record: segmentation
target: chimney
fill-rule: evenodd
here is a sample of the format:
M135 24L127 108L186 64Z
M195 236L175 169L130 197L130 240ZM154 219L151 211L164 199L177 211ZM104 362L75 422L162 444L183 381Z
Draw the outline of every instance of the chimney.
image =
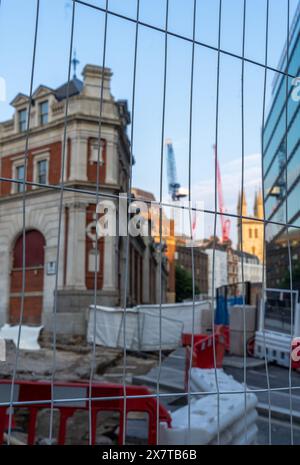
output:
M83 78L83 86L82 95L93 98L99 98L101 94L101 86L103 80L103 99L108 100L112 99L110 88L110 84L112 73L109 68L103 68L99 66L87 64L84 68L82 72Z

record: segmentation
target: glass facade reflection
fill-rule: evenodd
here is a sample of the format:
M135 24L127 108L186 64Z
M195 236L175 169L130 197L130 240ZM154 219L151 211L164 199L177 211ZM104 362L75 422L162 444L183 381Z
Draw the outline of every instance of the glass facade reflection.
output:
M267 287L290 289L290 281L289 264L291 258L293 270L293 289L300 289L300 229L297 229L300 225L300 101L296 97L294 79L278 74L274 83L272 104L263 131L263 166L265 211L266 219L278 223L293 225L294 227L287 228L283 225L267 224L266 229L267 253L266 257L267 277ZM281 66L282 71L288 69L289 75L300 76L300 7L298 7L290 32L289 61L287 66L287 54L284 50ZM291 257L289 256L288 243L291 247Z

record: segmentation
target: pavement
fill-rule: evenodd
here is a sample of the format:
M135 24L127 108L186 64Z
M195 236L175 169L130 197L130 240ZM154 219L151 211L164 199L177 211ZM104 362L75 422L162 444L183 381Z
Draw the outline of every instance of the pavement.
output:
M244 358L242 357L236 356L232 355L234 356L225 356L223 360L223 367L224 369L229 368L238 368L243 369L244 365ZM263 360L252 357L247 357L246 362L247 369L248 368L255 368L265 366L265 361Z
M153 388L157 388L157 383L158 375L160 378L160 391L166 393L179 393L184 392L185 357L185 352L183 348L179 348L163 360L160 372L157 365L152 368L148 373L140 376L133 376L133 383L141 385L143 384Z

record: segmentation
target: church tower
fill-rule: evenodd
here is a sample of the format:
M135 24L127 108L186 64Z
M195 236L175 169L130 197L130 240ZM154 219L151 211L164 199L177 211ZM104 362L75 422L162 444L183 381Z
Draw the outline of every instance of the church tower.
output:
M263 199L261 189L255 195L253 215L248 213L247 204L245 193L239 195L237 210L237 214L240 215L242 209L242 220L238 220L238 249L250 254L256 255L262 264L263 260L264 228L263 222L257 220L263 220ZM241 239L243 243L243 247L241 247Z

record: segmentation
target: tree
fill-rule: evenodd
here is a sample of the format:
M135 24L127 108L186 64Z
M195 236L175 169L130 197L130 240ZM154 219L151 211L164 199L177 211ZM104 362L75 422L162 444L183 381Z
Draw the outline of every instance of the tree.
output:
M182 302L186 299L193 299L193 286L192 273L187 270L182 266L176 265L176 271L175 278L176 280L175 284L176 288L176 302ZM200 292L199 288L195 283L195 294L199 294Z

